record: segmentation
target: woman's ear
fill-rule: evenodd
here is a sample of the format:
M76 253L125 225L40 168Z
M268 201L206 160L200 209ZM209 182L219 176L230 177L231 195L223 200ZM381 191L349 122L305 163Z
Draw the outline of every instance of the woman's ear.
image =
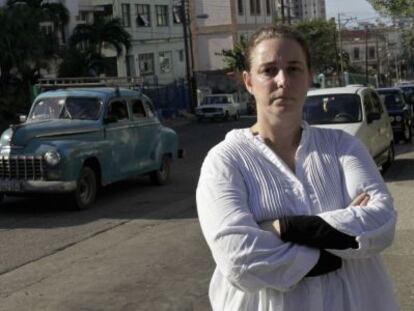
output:
M253 95L252 91L252 87L250 74L247 70L243 71L243 80L246 88L249 93Z

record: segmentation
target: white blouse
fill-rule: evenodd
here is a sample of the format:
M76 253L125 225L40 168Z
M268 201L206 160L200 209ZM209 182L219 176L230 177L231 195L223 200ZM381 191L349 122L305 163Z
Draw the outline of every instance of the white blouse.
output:
M203 164L196 194L199 219L203 233L217 265L210 284L209 295L213 310L218 311L283 311L348 311L352 310L369 311L389 311L398 310L391 285L379 253L392 243L396 224L396 212L393 207L393 200L373 160L360 141L342 131L314 128L303 122L302 135L295 162L295 175L286 165L264 142L260 136L254 136L249 129L233 130L227 134L225 140L210 150ZM339 270L317 277L304 277L318 261L319 251L309 247L281 241L275 234L263 230L258 226L259 222L277 219L285 215L318 215L337 230L356 237L359 249L328 250L342 258L343 264ZM370 199L367 206L350 206L352 199L362 192L369 193Z

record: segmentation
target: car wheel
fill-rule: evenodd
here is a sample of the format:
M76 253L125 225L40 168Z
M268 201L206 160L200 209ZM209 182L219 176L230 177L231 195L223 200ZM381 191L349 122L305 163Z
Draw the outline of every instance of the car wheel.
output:
M234 120L237 121L240 117L240 115L238 111L237 111L234 117Z
M405 123L403 134L403 137L404 141L408 143L411 142L412 138L412 130L408 123Z
M73 195L73 204L76 209L81 210L89 208L95 201L97 190L97 183L95 171L89 166L84 166L81 170L79 178L77 183L77 187Z
M223 119L226 121L228 121L230 116L229 117L229 113L230 112L226 111Z
M389 169L391 165L394 160L395 154L394 145L391 141L391 143L388 149L388 153L387 160L382 166L382 173L384 173Z
M164 155L162 159L161 166L158 170L151 172L150 177L151 180L153 184L158 185L162 185L166 184L170 180L171 164L171 160L169 156L168 155Z

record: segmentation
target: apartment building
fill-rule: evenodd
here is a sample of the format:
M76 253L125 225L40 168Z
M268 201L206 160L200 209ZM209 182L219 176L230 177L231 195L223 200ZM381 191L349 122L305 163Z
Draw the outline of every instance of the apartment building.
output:
M249 36L256 30L261 27L273 23L275 15L275 2L272 0L193 0L189 2L191 33L195 71L205 71L223 69L225 66L221 53L223 49L227 50L233 48L235 43L243 36Z
M297 21L317 19L326 19L326 7L325 0L276 0L276 9L278 17L278 20L287 22L292 23Z

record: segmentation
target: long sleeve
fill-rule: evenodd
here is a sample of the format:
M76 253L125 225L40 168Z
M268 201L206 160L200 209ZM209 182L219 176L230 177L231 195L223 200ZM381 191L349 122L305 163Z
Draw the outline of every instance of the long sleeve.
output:
M360 141L347 134L343 134L340 144L339 158L343 175L343 192L349 205L353 197L365 191L371 197L367 206L348 206L345 208L321 213L318 215L334 228L346 234L356 237L358 244L358 249L336 250L331 252L345 258L349 258L367 257L380 252L390 245L393 241L397 216L393 206L393 200L375 164L367 150Z
M319 256L319 250L290 243L285 243L269 232L262 230L257 224L247 204L248 200L248 193L241 174L232 158L224 153L213 149L208 155L203 164L196 194L198 214L202 230L219 270L233 285L246 291L254 292L263 288L273 288L280 291L287 291L296 285L317 263Z

